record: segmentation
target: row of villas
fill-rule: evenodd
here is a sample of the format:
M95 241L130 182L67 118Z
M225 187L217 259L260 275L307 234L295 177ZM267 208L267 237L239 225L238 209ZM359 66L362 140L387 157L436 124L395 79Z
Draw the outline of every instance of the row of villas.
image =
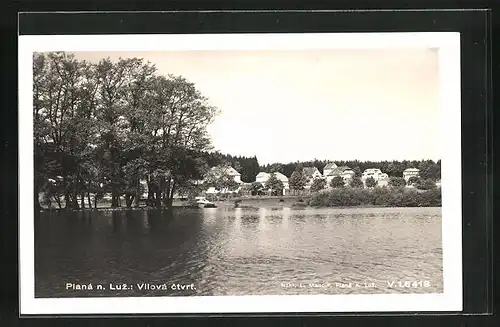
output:
M304 189L310 189L315 179L325 179L328 188L334 177L341 176L347 186L356 173L350 168L346 166L338 166L333 162L327 164L323 170L323 174L315 167L303 167L303 173L308 179ZM241 181L241 174L232 167L229 166L224 168L226 173L232 177L239 186L236 190L231 191L227 190L217 190L212 187L204 192L208 194L229 193L238 193L244 185L249 185L252 183L246 183ZM371 168L373 169L366 169L362 174L361 179L364 183L368 177L372 177L378 182L378 186L383 186L388 185L388 175L379 169ZM289 178L280 172L274 173L274 176L283 183L283 195L290 194ZM259 172L256 177L256 181L262 184L266 189L266 184L273 173ZM410 178L419 176L419 169L414 168L410 168L403 171L403 176L407 183ZM148 185L146 180L141 180L140 182L144 189L143 198L147 198L148 195L147 190ZM52 184L63 181L63 176L57 176L57 178L47 180ZM110 194L106 194L104 198L110 200L111 198ZM40 192L38 197L42 199L44 193ZM198 180L196 184L202 184L203 180ZM435 184L440 187L440 181ZM177 194L176 197L182 197ZM101 187L103 186L101 182ZM216 167L211 168L215 169Z
M303 167L303 173L307 180L305 187L306 190L310 189L315 179L324 179L328 188L334 177L342 177L347 186L355 175L355 173L350 167L344 166L338 166L332 162L326 165L323 170L323 174L315 167ZM280 172L271 173L263 172L259 172L256 177L255 180L260 183L265 187L267 182L272 174L283 183L283 195L290 194L289 178ZM389 177L379 169L371 168L372 169L367 169L362 173L361 180L365 183L366 179L372 177L378 182L378 186L384 186L388 185ZM232 167L229 166L225 168L225 172L232 177L240 186L235 191L227 191L227 193L238 193L244 185L249 185L252 183L246 183L241 181L241 174ZM419 177L419 169L414 168L410 168L403 171L403 176L406 182L412 177ZM221 191L212 187L205 191L206 193L211 194L221 193Z

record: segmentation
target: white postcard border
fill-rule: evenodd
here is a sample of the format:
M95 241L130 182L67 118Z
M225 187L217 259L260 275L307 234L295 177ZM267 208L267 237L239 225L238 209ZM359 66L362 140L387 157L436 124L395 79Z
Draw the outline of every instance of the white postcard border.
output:
M24 196L19 208L19 250L20 314L80 314L223 313L314 312L387 312L410 311L459 311L463 310L462 287L462 238L461 185L461 117L460 88L460 34L451 33L401 33L289 34L147 35L64 35L19 36L19 194L33 194L33 129L32 106L32 52L57 51L159 51L214 50L285 50L330 49L437 48L439 53L441 112L442 186L442 228L444 292L440 294L329 295L173 297L85 298L34 298L34 210L32 196Z

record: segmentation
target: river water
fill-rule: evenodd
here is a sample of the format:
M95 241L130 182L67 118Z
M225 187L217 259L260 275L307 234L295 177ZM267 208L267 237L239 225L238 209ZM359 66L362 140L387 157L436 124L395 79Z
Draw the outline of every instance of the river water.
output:
M276 208L244 209L225 208L205 209L146 210L103 212L41 213L35 219L35 297L139 296L240 295L410 293L438 293L443 292L441 225L441 208L302 209Z

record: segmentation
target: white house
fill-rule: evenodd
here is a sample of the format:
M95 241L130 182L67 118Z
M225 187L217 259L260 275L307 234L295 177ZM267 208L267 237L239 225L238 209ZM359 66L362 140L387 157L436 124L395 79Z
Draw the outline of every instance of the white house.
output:
M259 172L256 176L256 182L258 182L264 185L270 177L270 173L264 172Z
M335 163L331 162L326 165L325 166L323 170L323 174L324 176L328 176L338 167Z
M227 166L221 167L222 166L211 167L211 171L215 173L225 173L232 177L233 178L235 182L239 184L239 186L236 190L232 191L226 190L222 193L235 193L239 192L243 183L241 180L241 174L232 167L231 166ZM224 190L217 190L213 187L209 187L205 192L209 194L215 194L220 193Z
M388 177L388 175L382 172L380 169L370 168L371 169L366 169L362 174L362 178L361 176L362 181L365 181L367 178L372 177L376 180L378 181L382 179L387 179Z
M408 168L403 171L403 177L407 183L411 177L419 177L419 169L415 168Z
M232 167L230 166L226 166L224 167L212 167L212 170L219 169L224 173L226 173L230 176L233 177L234 181L240 184L242 183L241 178L241 174Z
M284 195L289 193L289 181L287 177L283 174L279 172L272 173L260 172L258 173L256 177L256 182L257 182L261 183L265 188L266 184L266 183L273 173L276 178L282 182L284 187L283 191Z
M383 173L382 173L378 180L378 186L388 186L389 184L389 178L387 174Z
M325 166L323 176L326 180L328 186L329 185L334 177L341 177L343 178L345 183L348 184L353 177L355 176L355 172L349 167L345 166L341 166L339 167L333 163L330 163Z
M306 186L305 184L305 189L309 189L311 187L314 180L315 179L319 178L323 178L323 176L320 172L316 167L304 167L303 170L303 175L306 177L307 181Z
M319 170L315 167L304 167L303 170L304 177L305 176L309 178L321 178L322 176L322 175Z
M371 177L375 179L378 183L376 184L379 186L387 186L388 184L389 178L387 174L382 172L380 169L370 168L371 169L366 169L362 174L361 180L365 183L366 179Z
M355 176L355 172L352 169L348 168L349 169L345 169L342 173L341 175L345 180L349 180L351 179Z

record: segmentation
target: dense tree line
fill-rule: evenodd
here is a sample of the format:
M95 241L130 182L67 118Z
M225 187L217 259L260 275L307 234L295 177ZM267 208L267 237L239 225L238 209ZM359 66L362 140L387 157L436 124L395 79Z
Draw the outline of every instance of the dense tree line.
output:
M363 161L354 160L350 161L334 161L339 166L347 166L354 170L356 176L360 176L365 169L374 168L378 169L392 177L403 177L403 171L408 168L418 168L420 171L420 177L423 179L439 180L441 177L441 161L426 160L382 161ZM261 166L261 170L267 172L279 171L289 178L299 165L303 167L315 167L323 174L323 168L331 161L327 160L322 160L314 159L316 160L288 163L287 164L279 163L268 164Z
M105 58L96 64L77 60L73 55L61 52L35 53L33 59L33 99L35 171L34 190L35 206L40 207L38 194L43 191L45 202L55 202L61 207L63 202L67 208L85 207L84 199L94 199L94 203L106 193L111 193L111 207L120 206L120 198L125 197L127 206L137 205L143 188L140 181L147 180L148 200L158 206L171 205L173 193L189 184L191 180L201 178L209 165L207 155L210 149L210 141L206 129L217 113L217 109L209 105L206 98L188 81L180 76L163 76L158 73L155 66L140 59L121 59L115 62Z

